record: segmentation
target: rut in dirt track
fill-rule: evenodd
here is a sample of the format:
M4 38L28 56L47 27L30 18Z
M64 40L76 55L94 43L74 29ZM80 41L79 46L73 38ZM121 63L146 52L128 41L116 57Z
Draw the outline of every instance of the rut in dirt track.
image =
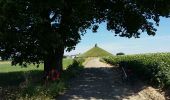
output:
M141 82L134 82L136 83L130 82L131 83L124 82L122 81L121 76L120 69L117 67L112 67L105 64L102 64L100 61L99 63L99 59L94 59L90 61L88 62L90 63L86 63L84 71L76 78L70 81L70 89L67 91L62 95L57 98L57 100L79 99L103 99L122 100L136 100L134 99L143 100L155 100L147 95L145 95L142 97L143 94L138 96L134 96L134 95L145 88L144 84ZM133 96L135 97L131 97L133 98L130 97ZM159 100L159 99L160 98L156 99ZM94 66L95 68L92 67Z

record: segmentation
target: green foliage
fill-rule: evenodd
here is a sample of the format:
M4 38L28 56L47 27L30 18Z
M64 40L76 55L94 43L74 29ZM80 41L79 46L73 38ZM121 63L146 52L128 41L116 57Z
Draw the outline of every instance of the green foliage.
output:
M85 60L82 58L76 58L78 59L74 59L73 63L69 66L68 67L66 71L67 77L67 78L72 77L74 77L80 74L81 71L83 70L84 66L82 65Z
M127 67L133 70L136 75L142 79L145 80L150 83L156 86L163 87L170 86L170 53L158 53L154 54L150 54L136 55L120 56L116 56L104 58L102 59L106 62L113 65L117 64L121 65L122 63L126 65L124 66Z
M67 88L67 84L66 84L69 79L74 77L78 75L79 75L79 74L83 68L82 63L83 60L81 59L75 59L72 64L69 65L67 69L63 72L59 80L52 82L50 82L44 85L39 84L35 85L36 84L31 84L26 88L22 91L21 97L26 98L32 99L33 98L37 98L35 99L39 98L39 95L41 98L41 95L45 96L45 98L53 99L54 98L57 96L58 96L59 93L63 91Z
M73 60L79 63L79 65L83 65L83 64L85 61L85 59L83 58L76 58Z
M82 57L103 57L112 56L112 54L106 51L101 48L100 48L97 46L94 47L83 54L79 56Z
M82 64L74 64L72 59L65 59L64 58L63 63L66 69L69 65L73 67L68 69L70 70L64 70L64 71L61 76L60 79L57 80L52 82L50 81L44 81L42 80L43 72L43 65L41 64L39 68L36 68L36 66L32 65L22 68L19 66L12 66L11 67L10 62L0 62L0 78L1 80L0 85L0 89L3 91L0 91L0 95L1 99L7 99L5 100L12 99L31 100L40 99L51 100L51 99L56 97L59 93L65 90L66 87L67 89L67 81L71 78L77 74L79 70L77 70L79 66L77 66ZM72 66L76 65L76 67ZM81 68L83 68L82 65ZM81 59L80 61L82 61ZM74 65L70 65L72 64Z
M81 36L85 34L87 29L92 29L95 33L98 28L98 24L105 22L107 23L107 31L114 31L116 35L129 38L133 37L138 38L141 33L144 32L148 33L148 35L155 35L156 30L154 25L159 25L159 21L161 16L165 17L169 17L170 13L170 0L107 0L46 0L0 0L0 56L4 59L12 58L13 64L17 64L24 65L28 63L35 63L39 64L43 60L47 58L50 55L57 56L52 59L57 57L61 60L63 53L64 49L70 51L75 48L76 44L80 42Z
M122 52L120 52L115 55L126 55Z
M30 85L28 86L21 91L20 97L25 98L29 98L29 99L41 96L43 96L47 98L47 97L53 99L51 98L55 98L60 92L64 91L64 90L66 87L66 85L64 81L62 80L57 80L57 81L49 83L46 85L37 84L39 85L32 84L28 84Z
M63 58L63 65L64 69L67 69L69 65L71 65L73 63L73 59L69 59L65 58L64 60Z

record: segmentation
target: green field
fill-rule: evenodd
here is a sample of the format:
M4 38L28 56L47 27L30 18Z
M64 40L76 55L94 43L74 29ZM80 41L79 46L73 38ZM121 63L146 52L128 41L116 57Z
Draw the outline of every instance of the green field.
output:
M108 63L113 65L117 65L124 66L124 67L129 69L132 70L133 74L137 76L143 80L155 86L164 87L170 87L170 53L154 53L152 54L147 54L133 55L119 56L115 56L103 58L104 61Z
M16 66L11 66L11 63L8 61L1 61L0 64L0 73L15 72L19 71L23 71L38 70L43 70L43 64L40 64L38 68L37 69L36 65L31 64L31 65L26 66L28 67L22 67L18 65ZM66 69L71 63L72 65L73 60L74 59L63 59L63 68Z

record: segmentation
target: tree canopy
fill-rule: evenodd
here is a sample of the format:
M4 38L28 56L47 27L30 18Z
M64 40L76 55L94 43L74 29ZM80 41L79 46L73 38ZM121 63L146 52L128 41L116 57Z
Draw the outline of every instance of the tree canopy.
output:
M0 55L2 59L6 59L11 58L14 65L18 63L21 65L25 65L27 63L39 63L39 61L48 61L49 58L54 59L60 62L58 65L61 65L61 61L65 49L69 51L75 48L76 44L80 41L81 37L86 31L88 29L92 29L93 32L96 32L99 26L98 25L103 22L107 23L107 30L112 31L118 36L131 38L132 37L138 38L142 32L147 32L148 35L155 35L156 30L154 26L159 24L160 17L169 17L170 13L170 0L0 0ZM57 66L54 63L53 66Z

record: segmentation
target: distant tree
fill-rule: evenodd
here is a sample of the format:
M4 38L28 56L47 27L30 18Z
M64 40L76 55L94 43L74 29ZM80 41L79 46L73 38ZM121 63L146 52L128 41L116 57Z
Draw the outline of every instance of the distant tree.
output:
M96 47L98 47L96 43L95 46Z
M121 52L120 52L116 54L117 56L120 55L125 55L125 53Z
M66 54L65 56L64 54L63 58L67 58Z
M76 44L80 41L81 37L85 33L87 29L92 29L93 32L96 32L98 28L98 24L105 22L107 23L107 30L114 31L116 35L123 37L134 37L138 38L141 32L146 32L150 35L155 35L156 29L154 28L154 24L159 25L160 16L165 17L169 17L170 13L170 0L0 0L0 56L4 59L12 58L12 64L14 65L18 64L22 65L31 64L29 63L39 64L42 60L44 63L44 71L46 76L50 71L54 69L60 72L62 71L62 61L64 50L70 51L75 48Z

